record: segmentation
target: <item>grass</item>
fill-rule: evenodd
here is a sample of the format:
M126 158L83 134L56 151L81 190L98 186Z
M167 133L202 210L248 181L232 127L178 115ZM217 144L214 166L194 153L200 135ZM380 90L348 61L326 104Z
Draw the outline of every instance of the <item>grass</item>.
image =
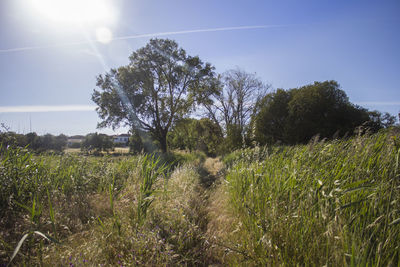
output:
M72 155L34 155L22 148L7 147L1 155L0 168L0 179L2 187L0 195L0 229L1 233L0 256L0 262L7 263L11 254L17 243L25 234L37 231L59 239L63 239L86 228L97 216L110 213L109 205L105 205L100 201L95 202L94 199L105 199L112 183L113 185L113 195L119 192L133 172L136 172L140 157L113 158L107 157L98 158ZM25 241L16 259L22 263L31 263L38 259L39 251L35 244L39 244L43 241L35 237Z
M371 265L398 265L400 257L400 219L400 181L398 133L384 132L370 136L359 136L346 141L320 142L314 141L307 145L288 147L257 148L238 151L226 158L227 163L231 166L227 174L225 188L229 195L230 204L239 218L237 231L240 237L236 239L238 251L230 257L230 263L249 265L268 265L272 264L295 265ZM227 234L225 239L233 238Z
M400 147L399 134L394 131L386 131L379 134L329 142L314 140L307 145L260 147L235 151L223 159L225 166L217 159L206 158L202 153L175 152L165 155L107 156L97 157L71 153L34 155L24 148L0 147L0 181L2 186L0 194L0 265L9 263L13 256L13 264L32 266L98 265L117 266L206 266L215 264L231 266L300 265L337 266L396 265L400 264Z
M120 224L120 230L115 229L115 220L112 216L104 217L97 224L93 224L90 229L73 235L61 246L53 245L47 255L46 264L66 265L71 264L78 265L84 263L95 266L100 264L121 266L174 266L178 265L203 266L209 261L205 252L207 247L203 234L203 230L206 225L204 213L201 209L201 199L198 186L199 178L194 165L185 165L175 169L168 178L164 181L165 174L159 173L159 176L153 176L151 187L147 181L146 175L143 176L143 171L137 172L142 174L140 183L131 183L122 190L119 197L114 200L114 208ZM152 191L150 204L146 208L146 217L141 215L143 197L148 197L149 187ZM152 165L157 163L150 157L140 159ZM149 166L145 162L142 166ZM163 166L157 170L163 170Z
M0 229L1 233L0 254L0 263L7 264L10 260L19 265L49 265L88 264L159 265L164 263L197 265L206 260L203 255L205 250L203 233L205 217L201 216L201 201L199 179L196 166L204 159L204 155L173 153L160 157L154 154L123 157L106 156L98 157L66 153L62 155L50 154L36 155L23 148L7 147L1 155L0 178L3 186L0 197L1 210ZM172 160L173 166L167 163Z

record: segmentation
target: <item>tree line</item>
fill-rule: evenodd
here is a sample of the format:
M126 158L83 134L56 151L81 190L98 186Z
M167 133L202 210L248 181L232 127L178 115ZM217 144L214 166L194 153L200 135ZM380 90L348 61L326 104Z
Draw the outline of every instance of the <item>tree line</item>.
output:
M53 151L60 152L64 150L67 144L67 139L68 139L66 135L62 134L56 136L51 134L47 134L40 136L36 134L38 133L33 132L26 134L20 134L13 132L9 130L4 130L0 130L0 144L4 150L8 146L14 146L25 147L37 152L42 152L51 150Z
M101 119L97 128L111 127L115 129L121 126L129 126L131 135L128 144L132 153L153 151L158 148L167 153L168 149L199 150L211 156L227 153L236 149L257 144L261 145L306 143L315 135L325 138L340 138L353 135L357 127L362 127L364 131L374 132L394 125L397 119L388 113L383 114L377 111L371 111L350 102L346 94L336 81L317 82L297 88L272 90L271 86L260 80L256 75L237 68L218 74L210 63L205 63L197 56L191 56L173 40L165 39L151 39L147 45L131 54L128 65L119 67L97 77L96 89L92 92L92 99L97 105L96 111ZM64 135L55 136L48 134L41 136L31 132L25 135L2 131L0 137L0 143L6 145L13 142L36 151L52 150L61 152L66 146L68 138ZM78 145L84 152L113 150L114 145L110 137L104 134L92 133L85 136L83 142Z
M256 143L263 145L279 143L285 144L307 143L313 136L318 135L323 138L337 138L352 135L357 127L362 126L370 131L375 131L395 124L396 118L387 113L383 114L365 109L350 102L346 94L336 81L324 81L286 90L280 89L272 91L270 86L261 81L255 74L248 73L240 69L234 69L218 75L211 63L205 63L197 56L191 56L173 40L165 39L151 39L147 45L133 52L129 58L129 64L109 71L97 77L97 88L93 90L92 99L97 105L97 112L102 121L98 124L98 128L128 126L135 137L136 143L139 149L142 136L150 135L164 153L170 148L175 148L192 150L199 149L211 155L229 151Z

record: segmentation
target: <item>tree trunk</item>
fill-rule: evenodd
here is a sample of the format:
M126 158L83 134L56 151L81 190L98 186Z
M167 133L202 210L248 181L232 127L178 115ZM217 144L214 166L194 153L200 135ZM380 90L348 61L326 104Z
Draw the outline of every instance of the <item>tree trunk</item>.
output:
M165 134L163 134L161 135L159 140L161 149L163 153L166 153L167 151L167 135Z

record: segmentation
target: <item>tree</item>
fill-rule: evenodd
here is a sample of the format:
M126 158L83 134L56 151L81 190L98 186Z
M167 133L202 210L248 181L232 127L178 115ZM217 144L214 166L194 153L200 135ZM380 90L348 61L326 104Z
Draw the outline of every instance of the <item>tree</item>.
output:
M382 113L376 110L372 111L368 111L369 119L370 120L363 125L373 132L377 132L379 130L383 128L388 128L392 126L396 123L396 117L389 114L388 112Z
M214 156L218 154L219 150L223 141L223 136L222 131L218 124L206 118L203 118L199 120L193 119L182 119L178 121L174 124L173 128L168 137L169 141L171 147L181 149L188 149L189 151L198 150L203 152L210 156Z
M142 139L139 133L139 130L135 129L129 139L129 148L130 152L136 154L141 152L144 151L144 147Z
M210 103L205 104L209 117L214 121L222 126L229 141L229 143L232 143L233 148L237 148L241 146L244 139L246 127L247 126L254 111L257 101L265 95L270 86L263 83L255 74L251 74L239 69L234 69L224 73L220 79L220 85L221 91L214 96L214 101Z
M217 92L213 68L209 63L204 63L196 56L190 56L174 41L166 39L153 39L145 46L132 53L129 65L114 69L104 75L100 75L96 78L99 91L95 89L92 95L92 99L98 106L96 110L103 121L97 127L105 127L110 126L114 129L121 124L136 129L148 131L158 141L163 152L167 152L167 135L175 120L189 114L198 104L211 101L209 96Z
M289 144L302 143L308 142L313 136L318 134L322 137L330 138L336 135L341 136L348 134L352 134L355 128L370 120L367 110L352 104L345 93L336 81L326 81L324 82L318 82L298 88L286 91L280 90L269 94L260 101L258 105L260 111L253 117L254 121L255 140L262 144L281 142Z
M113 148L113 143L111 139L112 138L105 134L100 134L96 133L91 133L87 135L86 136L81 145L81 150L85 150L89 151L94 150L97 152L105 151L107 152Z
M257 108L259 111L255 116L252 126L255 124L254 131L255 142L256 141L261 144L273 144L278 142L282 142L284 143L288 142L288 133L287 129L290 123L289 120L289 115L288 104L291 99L292 91L286 91L282 89L279 89L274 92L267 95L260 101L257 104Z

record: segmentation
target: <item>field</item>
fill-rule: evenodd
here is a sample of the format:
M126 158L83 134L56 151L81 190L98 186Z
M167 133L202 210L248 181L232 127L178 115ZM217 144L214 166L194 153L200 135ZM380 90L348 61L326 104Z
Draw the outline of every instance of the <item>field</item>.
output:
M400 262L400 169L399 165L400 147L400 135L392 130L377 134L353 137L347 140L327 142L315 139L307 145L262 147L235 151L222 159L205 157L202 153L172 153L165 155L86 156L69 152L62 155L35 155L21 148L2 148L0 167L1 192L0 199L0 263L20 265L64 266L68 265L83 266L103 265L108 266L177 266L214 266L237 265L247 266L280 265L314 265L323 266L360 265L397 266Z
M114 153L121 154L128 154L129 152L129 147L115 147L113 151L109 152L112 154L116 154ZM66 150L65 148L65 153L74 153L76 154L81 153L81 149L79 148L67 148Z

